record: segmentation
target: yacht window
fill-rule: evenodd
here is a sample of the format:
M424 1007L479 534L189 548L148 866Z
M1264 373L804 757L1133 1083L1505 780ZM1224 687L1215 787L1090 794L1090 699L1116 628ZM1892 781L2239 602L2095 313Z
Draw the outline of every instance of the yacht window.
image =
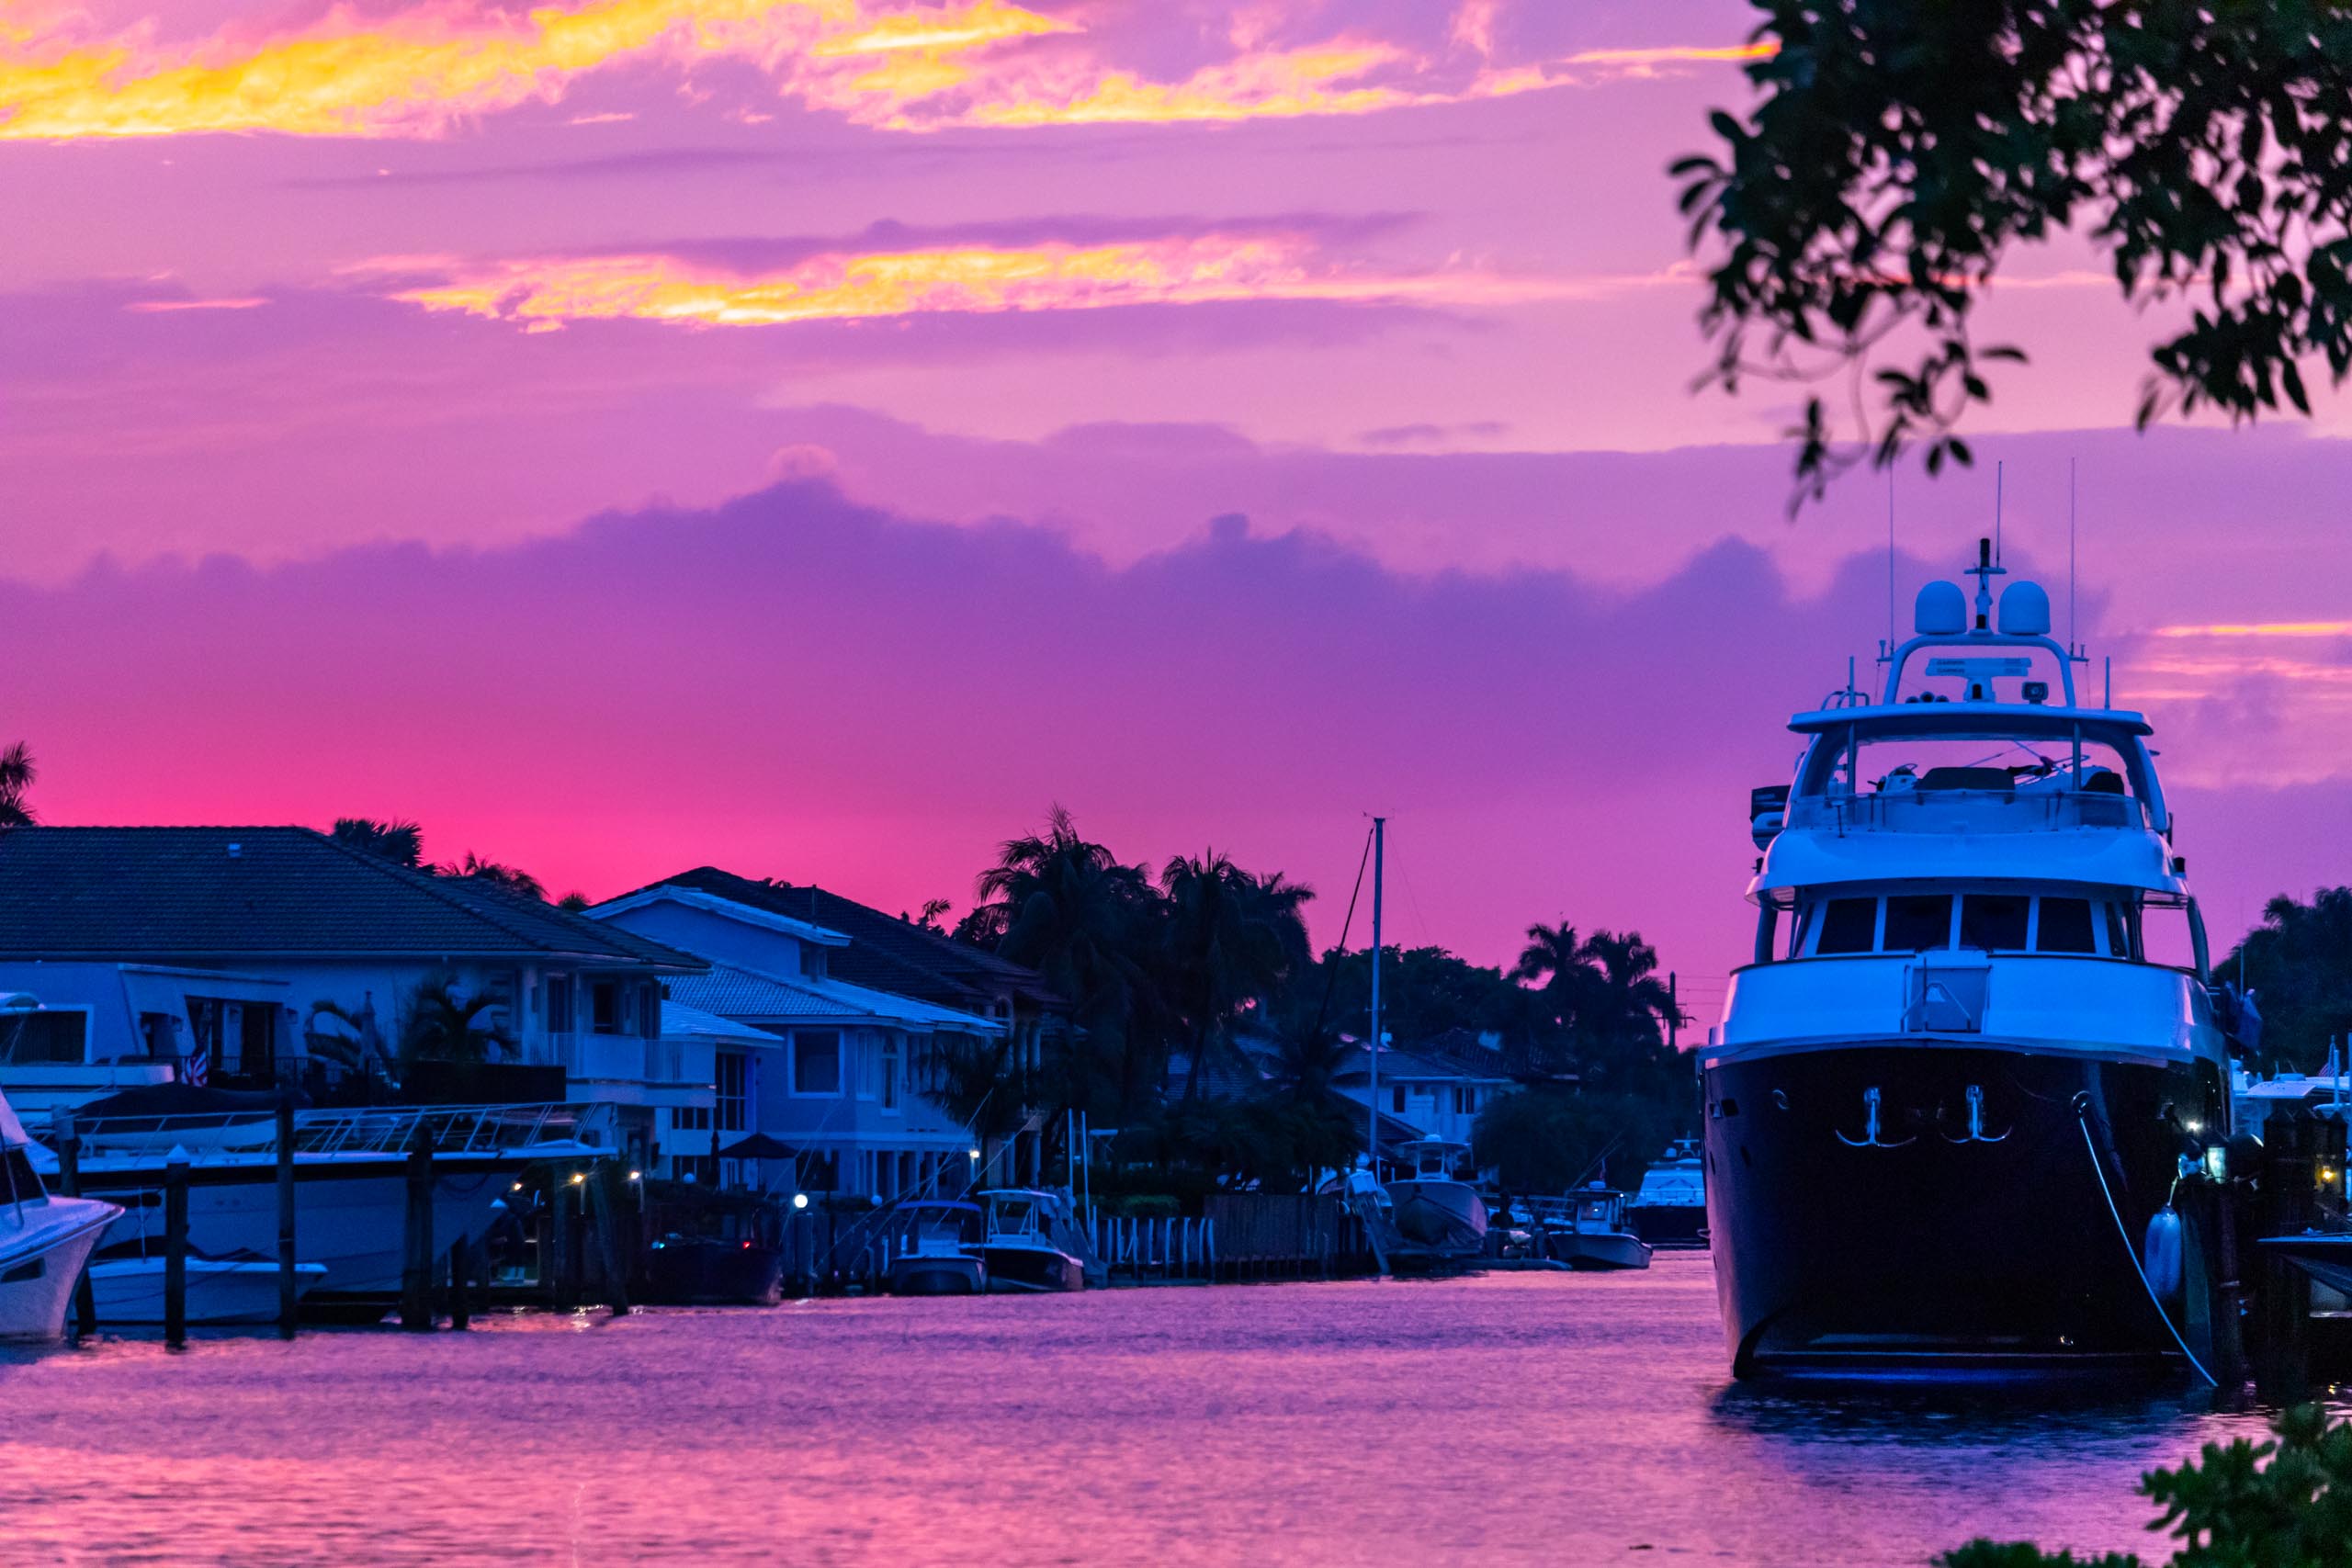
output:
M1964 948L2013 951L2026 949L2031 899L2022 895L1969 893L1962 897L1961 919L1960 945Z
M2035 950L2043 953L2091 954L2098 951L2089 900L2086 899L2045 897L2041 899Z
M2108 937L2108 950L2110 956L2138 958L2139 954L2132 939L2120 907L2111 901L2101 904L2104 913Z
M1883 950L1890 952L1912 952L1950 947L1951 940L1952 897L1948 894L1929 895L1897 895L1887 897Z
M1823 955L1871 953L1876 949L1877 901L1876 897L1844 897L1828 899L1822 907L1819 939L1815 951Z
M6 1177L7 1186L6 1200L16 1202L29 1202L39 1201L45 1196L42 1185L33 1169L22 1146L12 1146L5 1151Z

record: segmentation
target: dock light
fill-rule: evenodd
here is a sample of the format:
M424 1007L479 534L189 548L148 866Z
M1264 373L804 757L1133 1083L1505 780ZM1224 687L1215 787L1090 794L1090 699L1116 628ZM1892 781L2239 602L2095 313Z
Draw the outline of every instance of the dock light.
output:
M511 1190L518 1192L524 1190L524 1183L518 1180L511 1184Z
M795 1192L792 1201L792 1206L796 1211L804 1210L808 1207L808 1196L805 1192Z
M632 1169L628 1173L628 1180L631 1182L639 1182L642 1179L641 1170Z
M2203 1125L2199 1120L2190 1119L2184 1122L2185 1131L2192 1135L2200 1133Z
M968 1157L975 1162L978 1161L981 1157L981 1150L976 1146L968 1150Z
M575 1172L570 1178L571 1183L574 1185L583 1184L585 1178L584 1173Z
M2323 1166L2318 1170L2319 1179L2323 1184L2333 1183L2336 1179L2337 1173L2333 1168Z

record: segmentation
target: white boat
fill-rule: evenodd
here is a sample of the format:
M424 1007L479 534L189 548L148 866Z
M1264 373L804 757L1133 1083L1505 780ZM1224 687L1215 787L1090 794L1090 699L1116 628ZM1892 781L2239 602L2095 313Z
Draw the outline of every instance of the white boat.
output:
M257 1258L224 1259L189 1256L185 1262L185 1321L191 1325L221 1325L262 1324L277 1321L280 1305L279 1266L273 1260ZM164 1323L167 1264L159 1252L141 1256L99 1257L88 1265L96 1321L104 1326L156 1325ZM295 1270L298 1299L322 1284L329 1272L324 1264L299 1262Z
M2052 637L2049 594L2019 581L1993 597L2003 567L1980 542L1973 607L1960 584L1930 581L1917 597L1916 635L1883 652L1881 693L1846 686L1789 723L1804 748L1791 783L1754 792L1747 827L1759 858L1747 893L1759 908L1753 962L1734 973L1721 1028L1702 1054L1709 1225L1718 1294L1735 1373L1962 1375L2208 1369L2234 1309L2219 1213L2232 1125L2228 1034L2251 1024L2211 973L2208 945L2143 716L2077 694L2078 650Z
M1596 1185L1559 1200L1531 1200L1531 1204L1544 1225L1546 1256L1577 1269L1638 1269L1649 1268L1654 1249L1632 1231L1627 1223L1625 1194Z
M0 1340L42 1341L60 1337L76 1281L104 1233L124 1212L111 1202L49 1194L29 1156L30 1141L4 1097L0 1097Z
M1704 1248L1707 1245L1703 1161L1698 1139L1678 1139L1667 1148L1660 1159L1648 1167L1640 1186L1626 1206L1626 1220L1635 1235L1654 1247Z
M1473 1256L1482 1250L1489 1221L1483 1201L1473 1187L1454 1174L1459 1160L1469 1153L1467 1144L1429 1137L1408 1142L1398 1146L1399 1158L1411 1163L1413 1175L1389 1181L1386 1188L1397 1231L1405 1239L1449 1255Z
M973 1203L946 1200L922 1200L899 1204L887 1231L891 1252L885 1271L888 1289L895 1295L961 1295L985 1292L988 1270L973 1236L983 1212Z
M1055 1234L1069 1227L1068 1207L1059 1194L1037 1190L991 1190L978 1194L987 1210L980 1256L985 1267L984 1291L1054 1292L1083 1290L1085 1283L1083 1260Z
M433 1236L437 1256L458 1240L479 1241L497 1219L516 1171L533 1162L608 1158L610 1146L582 1141L582 1116L576 1109L548 1104L478 1107L394 1107L297 1111L294 1167L298 1258L325 1269L309 1294L313 1306L357 1306L397 1299L404 1263L408 1146L422 1125L433 1147ZM277 1149L272 1117L209 1115L76 1116L81 1186L123 1205L106 1237L107 1247L160 1251L164 1224L163 1195L168 1162L177 1154L188 1162L188 1245L194 1256L274 1258L277 1244ZM34 1158L54 1171L54 1154L36 1144Z

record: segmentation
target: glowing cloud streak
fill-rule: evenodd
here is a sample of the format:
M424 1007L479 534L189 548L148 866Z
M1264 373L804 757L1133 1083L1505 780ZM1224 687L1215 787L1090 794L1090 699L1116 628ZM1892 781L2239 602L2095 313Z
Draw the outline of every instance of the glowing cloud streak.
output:
M1604 50L1506 66L1491 59L1490 7L1469 17L1447 58L1432 59L1391 39L1344 36L1306 48L1272 49L1241 39L1235 54L1172 81L1150 80L1115 60L1115 39L1002 0L922 6L889 0L575 0L514 14L427 3L381 17L339 6L303 30L263 39L226 30L191 45L160 47L146 28L90 36L69 10L0 29L0 139L64 140L253 131L336 137L436 136L480 116L560 99L580 76L643 59L685 67L720 57L755 64L788 96L861 124L889 130L1198 121L1353 114L1490 98L1613 77L1652 75L1675 65L1750 60L1769 51L1763 45Z
M815 256L787 268L746 275L659 254L509 259L473 266L401 257L368 264L364 273L394 274L446 269L447 281L397 289L390 297L435 311L458 311L548 332L572 321L637 320L700 327L761 326L938 313L998 313L1276 299L1352 302L1498 305L1590 295L1606 284L1508 278L1465 272L1374 276L1319 266L1306 243L1288 237L1210 235L1089 244L1049 243L1028 247L956 246Z

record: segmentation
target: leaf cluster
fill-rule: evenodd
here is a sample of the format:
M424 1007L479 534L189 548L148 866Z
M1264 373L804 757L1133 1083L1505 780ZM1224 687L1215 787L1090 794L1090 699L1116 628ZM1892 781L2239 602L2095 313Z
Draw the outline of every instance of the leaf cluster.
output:
M1772 50L1746 69L1760 97L1744 118L1719 109L1710 118L1719 147L1673 164L1693 250L1709 254L1708 300L1702 316L1715 353L1707 380L1735 391L1751 375L1802 380L1848 374L1855 439L1841 445L1816 394L1797 430L1800 500L1864 457L1882 467L1919 439L1930 471L1972 457L1954 427L1970 406L1991 400L1988 364L2025 357L2014 345L1977 346L1970 331L1975 310L2011 247L2072 231L2102 254L2126 301L2185 303L2188 322L2153 347L2137 420L2212 408L2239 422L2288 406L2310 412L2301 361L2322 360L2333 383L2352 371L2352 9L2324 0L1755 0L1764 17L1754 37ZM1900 360L1871 369L1874 348L1902 344Z

